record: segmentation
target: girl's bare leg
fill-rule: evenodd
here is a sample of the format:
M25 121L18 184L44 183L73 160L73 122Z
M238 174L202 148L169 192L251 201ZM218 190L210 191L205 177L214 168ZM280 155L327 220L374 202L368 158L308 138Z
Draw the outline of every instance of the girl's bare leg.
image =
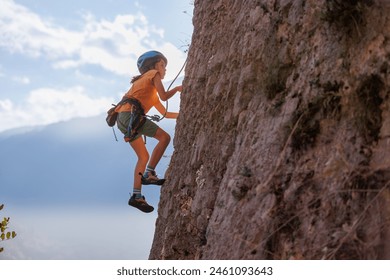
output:
M149 155L142 137L140 137L135 140L131 142L130 143L131 147L133 148L136 154L138 159L137 162L134 172L134 189L139 189L140 191L142 186L141 183L141 176L139 176L139 173L143 173L146 168L149 159Z
M166 149L169 144L171 139L170 135L160 128L158 128L154 137L154 138L158 140L158 143L154 149L150 158L148 165L153 167L154 168L155 168L163 155Z

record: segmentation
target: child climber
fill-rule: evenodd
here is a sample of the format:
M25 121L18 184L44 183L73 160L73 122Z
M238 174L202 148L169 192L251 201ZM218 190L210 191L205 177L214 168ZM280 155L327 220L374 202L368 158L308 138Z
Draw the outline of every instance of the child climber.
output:
M126 103L117 107L118 116L117 123L119 130L125 134L125 141L128 141L135 152L138 158L134 172L134 184L133 193L130 198L128 204L146 213L152 212L154 208L146 202L145 197L141 194L142 185L162 185L166 179L159 179L156 174L155 169L170 141L170 135L167 133L151 120L146 118L145 123L137 129L137 133L135 137L127 138L130 128L129 123L132 122L132 114L133 104ZM148 51L139 57L137 63L138 69L141 75L133 77L131 81L132 86L123 98L132 98L139 102L145 115L153 106L163 115L167 118L176 119L179 113L167 112L160 100L165 101L172 97L176 93L182 91L182 85L178 86L166 92L161 80L164 79L166 72L167 59L163 54L157 51ZM158 140L158 144L155 147L150 158L141 134Z

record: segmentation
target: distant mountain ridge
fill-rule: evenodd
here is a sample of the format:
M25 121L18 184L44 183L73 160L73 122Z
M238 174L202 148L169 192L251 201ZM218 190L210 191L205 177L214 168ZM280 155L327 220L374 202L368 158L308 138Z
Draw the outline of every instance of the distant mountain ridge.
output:
M0 194L3 202L10 202L18 204L57 205L65 204L69 205L103 205L123 203L127 203L129 192L132 188L134 166L136 161L135 154L123 140L121 133L117 129L116 131L119 142L115 141L111 128L106 125L104 114L96 117L80 118L44 126L15 129L0 133ZM158 174L163 174L169 162L173 149L171 144L157 169ZM159 195L159 187L144 188L152 203L157 206ZM171 121L164 121L159 124L173 136L175 123ZM147 139L147 147L151 150L154 139Z

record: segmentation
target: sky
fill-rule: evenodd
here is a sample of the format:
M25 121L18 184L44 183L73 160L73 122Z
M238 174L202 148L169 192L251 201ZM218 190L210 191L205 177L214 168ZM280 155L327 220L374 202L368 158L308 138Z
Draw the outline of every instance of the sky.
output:
M163 52L168 59L166 82L174 78L184 62L192 34L192 1L172 0L167 1L147 0L140 1L126 0L73 0L61 1L39 0L0 0L0 132L17 127L43 125L71 119L77 117L85 117L94 116L107 111L107 105L117 101L128 90L130 77L138 74L135 61L143 52L153 49Z
M0 246L6 248L0 255L0 259L20 259L24 260L47 259L117 259L122 260L147 259L152 244L161 188L160 186L144 186L142 192L146 197L149 204L155 206L155 211L147 214L127 205L132 190L133 172L136 163L134 151L124 142L118 133L118 142L115 141L111 129L106 125L103 116L80 118L38 127L24 131L16 130L0 133L0 204L4 203L5 207L0 213L0 217L10 217L9 229L17 233L16 239L0 242ZM156 170L159 175L163 176L173 152L171 143L166 151ZM174 120L165 120L158 124L162 128L174 136ZM149 137L146 146L150 152L157 142Z
M146 215L142 215L134 211L130 211L129 207L125 205L121 207L106 209L93 209L89 211L84 208L70 207L67 211L63 208L51 208L49 212L46 208L30 209L29 211L10 209L6 204L3 213L12 213L9 228L17 233L16 238L0 244L5 249L0 255L0 260L131 260L148 259L150 249L154 233L154 224L157 217L157 212Z
M192 19L193 1L173 0L162 1L154 0L73 0L61 1L39 0L0 0L0 204L5 203L5 208L0 213L0 217L11 216L10 228L19 234L15 239L0 244L6 250L0 254L1 259L144 259L148 257L153 238L160 188L146 188L142 191L156 210L151 214L147 215L127 205L135 159L131 150L118 134L119 142L115 142L111 129L104 123L104 113L128 90L131 77L138 74L135 61L143 52L153 49L160 51L168 58L167 74L164 81L166 88L179 71L185 61L192 34ZM160 177L167 168L173 148L171 144L157 170ZM175 120L165 120L158 125L173 135ZM170 111L179 111L180 97L178 93L169 102ZM147 145L150 150L154 142L152 138ZM184 72L175 84L182 81Z

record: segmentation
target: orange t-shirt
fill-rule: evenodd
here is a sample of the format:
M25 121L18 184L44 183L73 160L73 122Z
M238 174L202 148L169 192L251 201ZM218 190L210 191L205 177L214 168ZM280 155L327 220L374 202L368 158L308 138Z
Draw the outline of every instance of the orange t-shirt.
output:
M145 114L154 106L160 102L158 97L157 90L154 85L153 80L158 72L157 70L150 70L143 74L139 79L134 82L132 86L129 90L125 95L125 97L129 97L136 98L141 104L144 110ZM120 112L131 111L131 105L127 103L117 107L115 111L119 113Z

